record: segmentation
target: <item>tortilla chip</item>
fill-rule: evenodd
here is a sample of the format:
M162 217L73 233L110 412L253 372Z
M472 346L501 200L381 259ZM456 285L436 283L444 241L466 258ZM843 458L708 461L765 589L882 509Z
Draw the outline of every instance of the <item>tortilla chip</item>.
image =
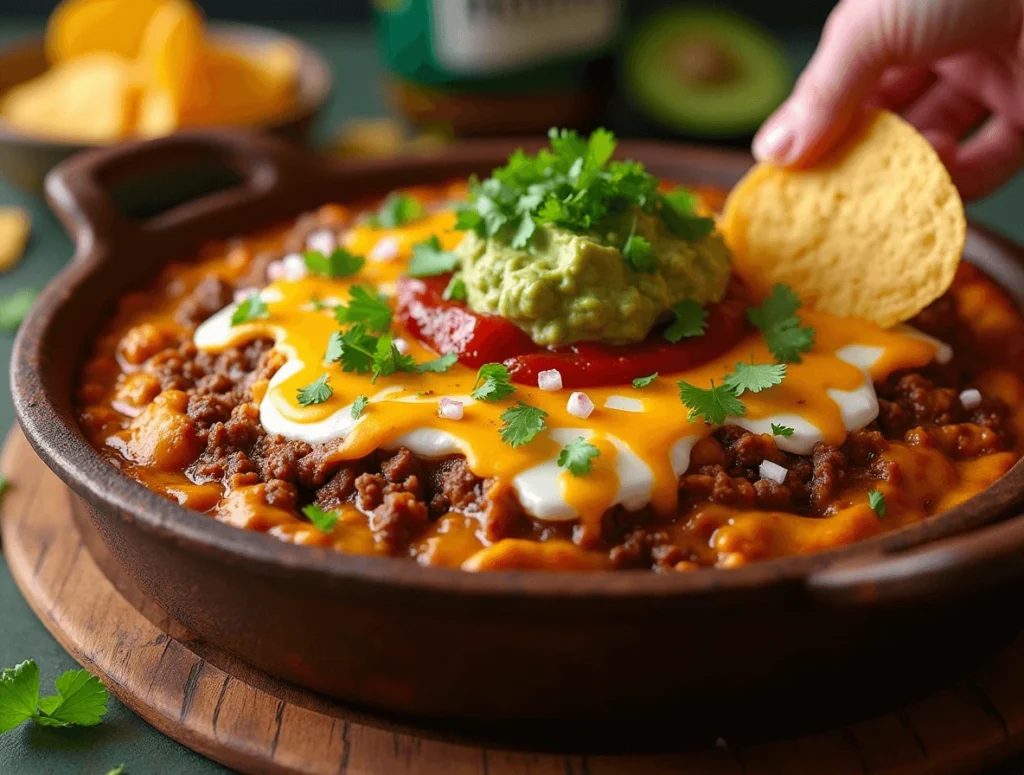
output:
M188 94L200 76L204 42L204 22L199 10L191 3L184 0L165 0L152 16L146 28L139 56L139 63L147 89L162 92L176 115L180 115Z
M132 65L120 57L103 52L77 58L50 69L44 75L13 88L0 99L0 116L18 130L33 135L87 142L105 142L125 136L130 132L137 104L138 91Z
M756 166L733 190L726 203L720 226L733 252L736 272L757 293L764 296L776 282L788 283L809 306L838 315L866 318L886 327L910 319L949 289L961 257L966 235L966 222L962 201L944 165L927 140L901 118L889 112L871 112L853 128L846 142L816 167L809 169L782 169L763 164Z
M21 258L30 233L31 223L30 217L26 209L15 207L2 207L0 211L0 273L8 271L14 268Z
M54 64L79 56L101 52L111 53L133 60L139 53L147 23L160 4L160 0L63 0L52 13L46 28L45 47L50 62Z

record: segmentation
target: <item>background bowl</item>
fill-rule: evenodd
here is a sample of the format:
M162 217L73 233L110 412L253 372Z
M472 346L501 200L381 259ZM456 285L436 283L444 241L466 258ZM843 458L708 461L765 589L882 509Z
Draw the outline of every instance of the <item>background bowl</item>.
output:
M301 144L307 144L313 124L328 100L332 86L332 76L329 64L319 53L298 39L280 32L250 25L214 22L208 25L210 33L218 40L249 49L258 49L274 42L291 44L301 55L298 78L297 98L291 110L274 118L259 127ZM77 152L98 146L97 144L29 135L7 125L0 118L0 176L24 191L35 194L41 193L46 174L56 165ZM17 85L42 74L48 67L42 36L16 41L0 52L0 95Z

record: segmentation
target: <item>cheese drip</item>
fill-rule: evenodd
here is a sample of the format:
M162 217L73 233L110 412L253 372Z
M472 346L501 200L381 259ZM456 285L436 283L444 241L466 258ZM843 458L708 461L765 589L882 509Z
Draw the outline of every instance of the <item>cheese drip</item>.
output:
M696 368L662 377L639 391L628 385L585 389L596 408L586 421L568 414L565 404L572 390L546 391L518 384L511 399L492 404L470 398L476 371L457 364L445 373L398 373L371 384L369 376L342 372L340 365L323 363L328 339L338 328L331 309L316 309L311 299L346 300L352 285L372 285L387 293L405 268L414 244L436 233L444 249L452 249L461 239L450 212L439 212L401 229L383 230L360 226L349 231L342 242L356 253L368 254L385 239L389 261L370 261L358 275L342 279L315 277L274 282L261 292L270 316L232 327L229 321L236 305L230 305L202 324L193 336L199 348L215 352L257 338L271 338L288 359L270 383L260 403L260 418L266 432L312 443L334 443L336 460L360 459L376 450L404 446L425 457L463 454L475 474L514 489L527 512L538 519L599 521L605 510L618 504L632 511L650 505L662 515L676 512L678 477L688 469L693 446L716 429L700 420L690 422L675 385L681 379L704 388L717 383L740 362L770 363L774 360L758 331L749 331L730 351ZM907 327L887 331L869 322L802 309L803 321L817 330L816 344L800 364L790 364L784 383L756 394L743 394L746 414L726 421L756 433L770 433L772 423L794 428L793 436L775 438L780 448L791 453L808 455L816 443L842 444L848 432L869 425L879 413L873 383L897 371L949 358L948 347ZM547 430L516 449L501 441L499 415L517 400L547 411ZM581 435L601 450L589 475L576 477L556 466L560 448ZM296 393L325 373L334 393L322 404L299 406ZM437 407L444 396L464 402L464 418L458 421L440 418ZM432 360L438 355L405 336L416 362ZM370 399L359 420L351 418L351 405L360 394Z

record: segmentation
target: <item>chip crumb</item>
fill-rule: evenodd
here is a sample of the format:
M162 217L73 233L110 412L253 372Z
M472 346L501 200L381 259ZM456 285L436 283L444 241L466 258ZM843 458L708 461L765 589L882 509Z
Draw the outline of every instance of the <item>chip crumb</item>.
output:
M19 262L23 256L25 247L31 230L31 219L27 210L19 207L0 207L0 272L7 272L14 268Z
M964 206L946 168L927 139L897 115L878 110L865 115L845 143L813 169L784 169L765 164L757 165L733 190L726 203L720 227L733 253L736 272L758 295L765 295L775 283L788 283L808 305L835 315L865 318L887 328L911 318L950 288L967 238Z

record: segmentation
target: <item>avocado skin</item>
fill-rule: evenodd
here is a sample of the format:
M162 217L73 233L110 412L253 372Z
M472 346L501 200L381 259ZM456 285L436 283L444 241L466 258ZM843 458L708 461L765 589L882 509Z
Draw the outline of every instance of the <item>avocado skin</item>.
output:
M785 98L793 83L792 69L783 47L772 35L744 16L714 8L684 7L666 9L648 16L637 25L621 53L618 102L614 110L620 130L625 134L701 140L713 139L721 143L742 146L748 143L760 124ZM704 41L712 38L735 65L736 73L729 82L708 84L686 83L685 77L671 72L666 63L674 52L688 41Z

